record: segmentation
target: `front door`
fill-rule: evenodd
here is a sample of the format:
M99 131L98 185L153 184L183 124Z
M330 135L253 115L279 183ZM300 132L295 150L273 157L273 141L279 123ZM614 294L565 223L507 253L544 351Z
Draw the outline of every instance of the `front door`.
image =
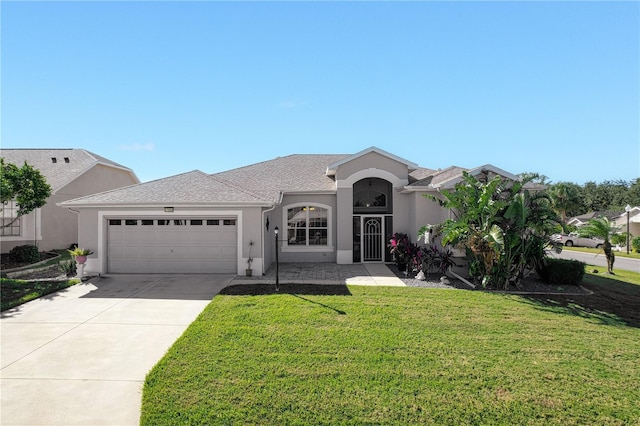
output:
M362 219L362 262L368 262L383 261L384 254L383 247L384 249L383 239L384 233L382 217L378 216L374 217L370 217L364 216Z

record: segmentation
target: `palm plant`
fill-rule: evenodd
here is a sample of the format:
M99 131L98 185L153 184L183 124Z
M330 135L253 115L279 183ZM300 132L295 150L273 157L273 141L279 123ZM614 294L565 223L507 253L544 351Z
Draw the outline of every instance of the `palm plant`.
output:
M548 191L552 201L553 207L560 217L560 218L565 225L568 215L575 213L582 203L579 192L579 188L576 184L561 182L552 186Z
M442 235L442 244L462 244L466 247L469 258L469 272L472 278L486 286L506 288L510 284L518 286L528 271L540 265L544 258L544 249L559 219L553 210L549 196L543 193L529 193L523 186L534 177L531 176L521 181L509 181L497 176L485 183L464 172L462 182L456 185L455 191L441 191L446 200L438 200L443 206L453 210L455 217L444 222L439 229Z
M621 228L610 222L608 218L601 216L589 221L584 227L580 228L580 235L588 237L596 237L604 240L603 248L607 261L607 270L609 274L613 274L613 267L615 260L615 255L612 250L611 238L619 232Z

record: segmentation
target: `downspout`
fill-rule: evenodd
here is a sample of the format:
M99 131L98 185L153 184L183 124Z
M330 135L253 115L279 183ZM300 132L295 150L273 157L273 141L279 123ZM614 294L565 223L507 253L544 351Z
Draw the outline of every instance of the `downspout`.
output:
M266 224L265 218L265 214L271 211L275 210L275 208L282 204L283 197L283 193L284 192L280 191L279 196L279 200L270 208L262 212L262 221L261 232L265 232ZM267 238L261 238L262 248L261 246L263 260L262 263L262 275L264 275L266 271L265 268L265 256L266 252L265 250L266 246L265 246Z

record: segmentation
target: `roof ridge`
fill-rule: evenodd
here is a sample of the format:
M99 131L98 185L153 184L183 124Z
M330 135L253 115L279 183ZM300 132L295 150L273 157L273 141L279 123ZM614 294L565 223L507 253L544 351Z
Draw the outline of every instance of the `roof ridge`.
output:
M206 175L217 182L238 190L246 194L254 197L261 200L266 201L272 201L249 190L236 184L229 182L229 181L213 175Z

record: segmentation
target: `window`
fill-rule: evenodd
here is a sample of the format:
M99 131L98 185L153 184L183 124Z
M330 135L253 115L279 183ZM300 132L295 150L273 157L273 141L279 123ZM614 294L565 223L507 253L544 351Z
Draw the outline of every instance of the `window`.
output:
M391 198L392 190L391 183L385 180L378 178L367 178L356 182L353 186L353 212L357 214L362 213L368 214L375 213L392 213Z
M207 225L210 226L218 226L220 221L216 219L217 220L207 220Z
M190 225L194 226L195 225L203 225L203 220L190 220Z
M20 236L21 234L20 225L21 219L16 220L18 207L14 201L9 201L2 204L2 226L1 230L0 235L5 236ZM7 226L9 223L12 225Z
M166 220L161 219L157 220L157 224L160 226L168 226L170 224L170 220Z
M110 219L109 221L109 225L114 226L120 226L122 221L118 219Z
M182 226L187 224L187 221L185 220L176 219L175 221L174 219L174 225L177 226Z
M154 221L152 220L141 220L141 224L144 226L152 226L154 223Z
M138 220L128 219L125 220L125 225L133 226L137 226L138 224Z
M292 246L323 246L325 247L329 245L329 210L320 206L308 205L291 207L287 209L287 245Z
M223 225L228 226L232 226L236 225L236 220L234 219L224 219L223 221Z

